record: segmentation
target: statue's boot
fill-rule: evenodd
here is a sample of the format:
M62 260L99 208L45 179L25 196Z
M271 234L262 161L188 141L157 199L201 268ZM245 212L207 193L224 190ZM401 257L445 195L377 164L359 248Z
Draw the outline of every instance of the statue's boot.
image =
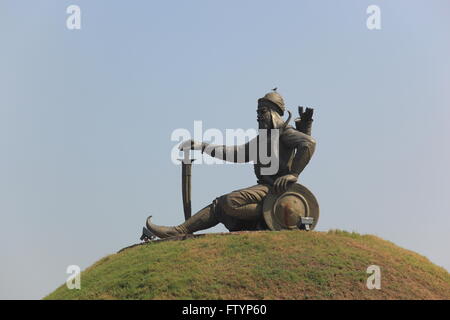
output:
M218 224L219 222L214 214L212 205L208 205L183 223L177 226L170 227L154 225L151 221L151 216L147 218L146 225L147 229L153 233L156 236L160 238L165 238L174 236L178 236L195 233L194 232L210 228Z

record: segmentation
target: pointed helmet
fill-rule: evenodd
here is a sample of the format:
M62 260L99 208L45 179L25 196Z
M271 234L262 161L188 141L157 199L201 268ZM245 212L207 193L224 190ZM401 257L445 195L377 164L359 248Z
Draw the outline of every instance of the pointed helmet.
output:
M275 88L273 91L268 93L258 100L258 105L267 104L269 105L276 110L279 115L283 116L284 114L285 108L285 104L282 96L277 92L276 93Z

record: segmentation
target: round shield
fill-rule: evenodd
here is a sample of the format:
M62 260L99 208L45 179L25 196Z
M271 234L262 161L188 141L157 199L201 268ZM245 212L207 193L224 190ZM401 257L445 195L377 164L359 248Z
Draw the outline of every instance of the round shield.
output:
M290 185L286 192L279 194L275 194L271 192L265 197L263 205L263 213L265 221L270 230L274 230L297 229L301 221L301 217L309 217L313 218L313 222L310 228L312 231L315 227L319 218L319 205L314 195L305 186L295 183Z

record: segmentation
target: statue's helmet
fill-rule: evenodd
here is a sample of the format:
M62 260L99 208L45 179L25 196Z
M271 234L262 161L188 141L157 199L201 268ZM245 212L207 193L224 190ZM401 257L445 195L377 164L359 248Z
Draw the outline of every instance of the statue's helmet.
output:
M283 98L279 93L274 90L274 91L268 93L258 100L258 105L262 105L266 104L270 106L276 110L278 114L279 114L283 117L285 109L285 104Z
M319 218L319 206L314 194L302 185L297 183L292 183L285 193L279 194L269 193L264 200L263 205L263 213L264 219L269 229L274 231L283 230L291 230L298 229L301 222L301 217L309 217L313 218L313 222L311 226L312 231L316 225Z

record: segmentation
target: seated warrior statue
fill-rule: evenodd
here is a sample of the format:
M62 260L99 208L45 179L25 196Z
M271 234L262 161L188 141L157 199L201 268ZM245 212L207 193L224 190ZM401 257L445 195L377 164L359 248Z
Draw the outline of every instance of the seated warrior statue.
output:
M204 142L188 140L179 145L179 150L199 150L213 157L227 161L240 162L254 162L254 169L257 179L257 184L247 188L233 191L217 198L180 225L171 227L154 225L151 221L151 215L145 223L149 231L159 238L164 238L189 234L215 226L222 222L229 231L254 230L261 230L268 229L263 218L263 201L269 192L282 194L292 184L297 182L298 177L310 160L315 150L316 142L310 135L311 131L313 109L309 108L303 113L295 128L287 124L292 116L288 110L289 118L285 122L282 117L285 111L285 105L282 96L274 90L258 100L257 117L259 129L267 129L266 139L261 139L261 130L258 136L245 144L236 146L214 145ZM271 150L271 144L277 145L276 150L278 165L278 171L270 175L262 174L263 168L269 166L260 162L259 149L256 153L257 157L252 155L251 146L253 142L259 147L262 141L268 145L264 150ZM271 129L277 129L277 143L271 143L270 135ZM239 157L239 152L244 152L245 157Z

